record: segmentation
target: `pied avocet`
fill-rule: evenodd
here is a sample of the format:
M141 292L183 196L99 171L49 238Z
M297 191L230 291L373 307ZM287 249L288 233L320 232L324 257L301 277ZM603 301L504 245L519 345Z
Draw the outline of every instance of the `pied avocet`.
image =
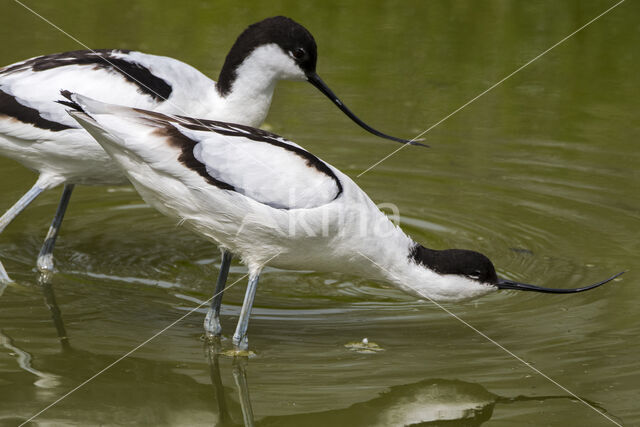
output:
M220 334L219 313L221 299L232 254L237 255L249 268L249 282L233 342L240 351L248 349L247 327L260 273L265 264L287 269L305 269L342 272L388 282L417 297L437 301L457 301L481 296L500 289L511 289L555 293L580 292L600 286L621 274L589 286L572 289L543 288L498 277L491 261L484 255L474 251L457 249L433 250L418 244L392 223L350 178L296 144L274 134L242 125L170 115L102 103L83 96L66 92L66 104L76 109L69 113L96 139L123 170L143 199L163 213L180 221L192 230L216 243L223 251L222 264L213 301L205 322L205 330L212 335Z

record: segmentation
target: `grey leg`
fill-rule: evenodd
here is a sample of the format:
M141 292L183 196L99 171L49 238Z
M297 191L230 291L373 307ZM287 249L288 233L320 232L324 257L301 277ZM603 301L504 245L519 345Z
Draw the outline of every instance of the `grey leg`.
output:
M249 320L257 288L260 271L250 274L248 284L236 330L233 336L232 341L237 350L244 351L248 350L248 343L247 332Z
M32 188L25 193L19 200L0 217L0 232L2 232L7 225L23 210L41 193L41 192L45 190L36 183Z
M73 184L65 184L61 198L55 215L48 232L38 257L37 262L38 270L42 273L53 272L53 251L60 227L66 211L74 186Z
M29 190L10 208L0 217L0 232L2 232L10 222L18 216L37 196L45 190L37 183ZM0 263L0 282L12 282L1 262Z
M219 316L223 293L226 283L231 261L233 256L234 255L230 252L222 250L222 259L219 273L212 301L204 321L205 332L208 338L220 336L222 331Z

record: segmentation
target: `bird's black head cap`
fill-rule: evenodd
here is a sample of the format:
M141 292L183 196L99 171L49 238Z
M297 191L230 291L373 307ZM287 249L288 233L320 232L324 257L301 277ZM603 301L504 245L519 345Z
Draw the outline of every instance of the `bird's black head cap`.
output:
M307 74L315 73L317 60L317 47L314 38L307 29L290 18L282 16L278 16L265 19L249 26L237 39L227 56L216 86L221 96L226 96L231 90L232 85L237 76L236 71L238 67L254 49L260 46L270 44L276 44L281 47L284 52L288 53L303 71Z
M499 281L493 263L484 255L478 252L469 250L459 249L433 250L418 244L410 250L410 256L415 262L424 266L442 275L455 275L462 276L481 283L494 285Z

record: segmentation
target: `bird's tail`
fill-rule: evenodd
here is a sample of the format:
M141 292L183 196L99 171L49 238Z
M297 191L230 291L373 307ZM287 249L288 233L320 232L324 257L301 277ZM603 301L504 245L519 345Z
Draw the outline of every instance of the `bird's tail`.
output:
M61 91L61 95L66 99L59 102L69 107L68 113L115 159L120 162L128 162L127 158L134 154L140 159L150 162L158 161L157 156L162 156L164 151L149 149L156 145L166 145L163 139L154 134L155 129L166 125L168 119L173 119L160 113L101 102L83 95L66 91Z
M67 99L68 100L60 100L56 101L57 103L70 107L75 111L77 111L84 112L84 111L80 105L74 101L73 101L72 97L73 93L68 90L61 90L60 93L63 97Z
M126 145L126 139L130 132L132 127L137 127L140 125L139 120L140 113L131 108L113 104L104 103L88 97L62 89L61 94L65 100L56 101L71 108L68 112L81 126L87 130L89 134L107 150L108 146L114 147Z
M81 112L89 115L102 114L111 114L116 113L122 116L136 116L140 115L135 109L119 105L101 102L89 97L76 93L71 92L68 90L61 90L60 93L66 100L59 100L55 102L71 107L75 111Z

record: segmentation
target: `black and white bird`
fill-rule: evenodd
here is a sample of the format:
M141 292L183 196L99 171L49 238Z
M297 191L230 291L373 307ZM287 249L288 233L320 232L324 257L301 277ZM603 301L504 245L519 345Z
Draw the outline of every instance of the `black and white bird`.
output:
M175 59L126 50L84 50L36 57L0 69L0 154L13 159L40 174L31 189L0 218L0 232L44 190L65 184L59 207L38 260L38 266L41 271L53 270L52 249L74 184L111 185L126 183L126 178L96 142L66 114L64 106L56 103L61 89L79 92L100 100L165 113L180 114L232 122L252 126L259 126L267 115L276 84L279 80L309 81L361 127L378 136L404 143L420 144L386 135L366 125L349 110L316 74L317 50L313 36L303 26L288 18L280 16L266 19L250 26L239 36L226 58L217 83L189 65ZM0 262L0 280L8 281L9 277Z
M102 103L77 94L63 93L69 100L64 102L76 109L69 113L93 136L122 169L139 193L149 204L215 243L223 250L223 259L212 305L205 320L205 331L211 335L220 334L219 308L232 254L238 256L249 269L249 282L233 342L240 351L248 348L247 327L260 272L266 264L286 269L304 269L341 272L387 282L419 298L437 301L456 301L478 297L500 289L512 289L556 293L580 292L600 286L619 275L589 286L573 289L551 289L516 282L498 277L491 261L480 253L461 249L433 250L418 244L391 222L350 178L296 144L274 134L242 125L170 115Z

